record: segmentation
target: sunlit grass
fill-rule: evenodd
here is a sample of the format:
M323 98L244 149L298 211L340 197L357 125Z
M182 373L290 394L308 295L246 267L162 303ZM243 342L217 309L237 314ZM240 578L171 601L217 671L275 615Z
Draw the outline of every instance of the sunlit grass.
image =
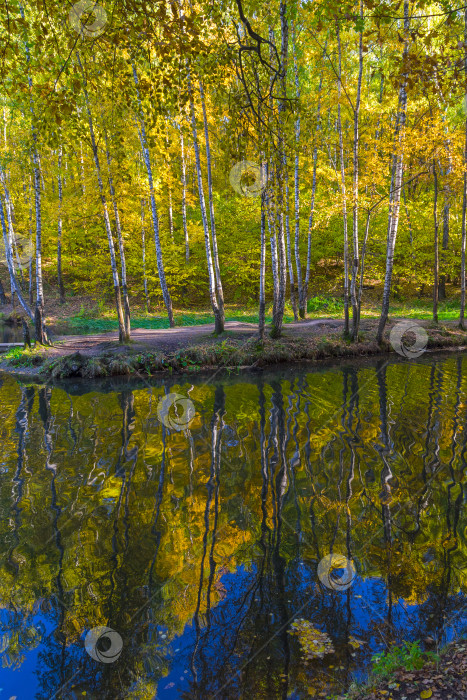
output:
M67 333L86 334L108 332L118 330L118 324L112 307L101 308L85 312L83 311L62 321L59 328ZM344 315L343 302L341 298L323 295L311 298L308 304L307 319L332 318L343 319ZM389 317L416 318L426 320L432 320L432 303L428 300L413 299L408 301L391 303ZM131 321L131 329L169 329L167 316L160 310L155 313L148 313L139 309L134 312ZM197 310L174 310L175 326L194 326L213 323L213 316L210 308ZM225 310L226 321L234 321L258 324L258 307L241 307L234 305L226 305ZM459 315L459 300L440 301L438 309L439 320L456 320ZM381 310L380 303L364 303L362 307L362 318L378 318ZM285 305L284 323L293 322L294 318L290 300ZM272 322L272 304L266 309L266 323Z

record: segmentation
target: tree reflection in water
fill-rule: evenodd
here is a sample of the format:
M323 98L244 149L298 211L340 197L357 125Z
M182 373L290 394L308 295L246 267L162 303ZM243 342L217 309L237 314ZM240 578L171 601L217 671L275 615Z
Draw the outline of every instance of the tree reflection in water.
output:
M310 689L338 692L347 689L355 677L362 678L372 653L405 639L445 640L467 627L465 493L467 395L465 358L390 363L382 361L317 370L299 368L205 381L201 379L146 383L122 381L98 385L24 386L7 377L0 388L2 446L1 515L1 617L2 685L5 694L42 698L175 698L304 698ZM190 397L197 414L186 431L171 430L157 421L157 400L173 391ZM111 627L123 638L123 652L115 663L98 663L87 654L82 643L87 631L99 625ZM354 560L359 576L342 593L325 587L317 577L318 562L332 552ZM306 654L307 644L317 650L322 639L326 651Z

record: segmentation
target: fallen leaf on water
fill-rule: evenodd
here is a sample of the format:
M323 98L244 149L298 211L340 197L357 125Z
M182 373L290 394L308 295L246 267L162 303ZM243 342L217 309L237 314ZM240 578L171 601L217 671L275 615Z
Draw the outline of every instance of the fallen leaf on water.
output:
M420 696L423 699L421 700L426 700L429 698L431 698L433 693L431 689L426 689L428 690L421 691Z

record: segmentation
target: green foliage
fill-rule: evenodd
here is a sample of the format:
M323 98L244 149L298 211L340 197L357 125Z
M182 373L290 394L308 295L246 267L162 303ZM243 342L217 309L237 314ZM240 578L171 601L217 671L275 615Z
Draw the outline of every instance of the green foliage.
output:
M45 354L42 348L23 349L22 347L15 347L0 355L0 361L5 361L13 367L36 367L43 364Z
M344 305L342 300L331 297L317 296L308 299L307 309L308 313L320 313L325 312L333 315L342 314Z
M422 668L427 661L439 661L439 656L432 652L423 652L418 641L414 642L406 642L400 647L394 646L385 653L372 656L373 665L372 674L378 679L390 677L393 672L398 669L404 668L408 671Z

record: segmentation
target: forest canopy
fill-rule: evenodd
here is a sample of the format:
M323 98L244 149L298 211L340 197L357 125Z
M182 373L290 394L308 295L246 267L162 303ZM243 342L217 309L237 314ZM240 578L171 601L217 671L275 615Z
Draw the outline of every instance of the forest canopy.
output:
M332 287L344 300L345 331L357 339L361 304L367 283L382 283L381 340L395 281L402 279L433 288L433 317L449 283L459 288L462 325L465 299L467 9L450 2L374 2L223 0L213 3L160 0L153 2L12 2L6 0L1 15L0 63L2 123L0 145L1 302L8 286L36 327L36 341L47 342L45 283L64 301L69 294L114 298L122 341L129 338L131 306L137 298L153 309L162 308L173 326L173 306L211 304L218 333L224 329L224 303L259 304L259 333L264 334L266 304L272 304L272 335L280 336L287 299L296 318L305 318L310 291Z

